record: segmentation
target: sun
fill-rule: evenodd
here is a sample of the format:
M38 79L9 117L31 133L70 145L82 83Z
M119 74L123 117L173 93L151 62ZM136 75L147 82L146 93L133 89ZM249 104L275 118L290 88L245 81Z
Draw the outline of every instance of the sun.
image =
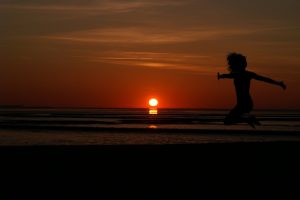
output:
M152 107L156 107L158 104L158 100L155 98L151 98L149 101L149 105Z

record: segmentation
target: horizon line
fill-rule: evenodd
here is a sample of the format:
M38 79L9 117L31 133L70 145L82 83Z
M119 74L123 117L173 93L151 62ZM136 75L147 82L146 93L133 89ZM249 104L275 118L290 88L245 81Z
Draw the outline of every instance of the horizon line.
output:
M34 106L16 105L0 105L0 109L18 108L31 109L150 109L150 107L107 107L87 106L43 106ZM182 110L186 109L205 110L229 110L232 108L210 108L192 107L161 107L155 109L175 109ZM300 110L300 108L257 108L259 109L255 109L252 111L259 110L293 110L295 111Z

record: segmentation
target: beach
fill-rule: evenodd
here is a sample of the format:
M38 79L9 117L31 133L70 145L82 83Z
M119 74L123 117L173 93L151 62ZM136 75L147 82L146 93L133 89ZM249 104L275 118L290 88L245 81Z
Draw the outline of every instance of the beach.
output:
M194 199L208 196L212 198L229 197L249 197L253 198L266 197L272 197L280 195L286 199L294 198L298 196L297 182L299 175L299 153L300 147L299 142L269 142L265 143L248 142L244 143L226 143L158 145L51 145L29 146L0 146L2 180L5 184L2 188L2 195L7 193L7 197L13 198L17 195L24 197L39 198L45 195L50 198L58 197L87 199L98 198L104 199L119 198L134 198L138 199L161 198L169 199L174 198Z
M4 188L25 189L23 196L39 196L38 191L50 197L56 198L59 191L64 192L66 198L72 197L91 198L95 196L103 199L107 194L110 198L124 197L133 197L141 199L149 199L178 197L188 199L199 198L208 193L212 197L223 196L238 196L237 190L244 192L244 196L253 197L262 197L258 192L263 192L268 195L286 191L285 187L289 187L289 195L295 190L292 180L296 180L299 175L300 152L299 115L294 112L264 112L257 115L263 125L253 128L246 124L241 124L233 126L226 126L222 124L223 111L212 112L193 110L162 111L158 116L150 116L143 110L70 110L32 110L7 110L1 113L0 138L0 148L2 179L7 185L3 188L11 199L16 193L14 189L11 193ZM273 186L270 191L266 186Z

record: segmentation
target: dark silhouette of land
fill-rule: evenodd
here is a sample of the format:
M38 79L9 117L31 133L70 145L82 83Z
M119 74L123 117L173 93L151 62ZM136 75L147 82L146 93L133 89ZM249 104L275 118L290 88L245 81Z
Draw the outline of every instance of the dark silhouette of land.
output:
M253 72L246 70L247 65L247 61L245 56L241 54L237 53L231 53L227 56L228 66L229 64L228 70L231 72L228 74L217 74L218 79L233 79L236 93L237 101L236 105L229 113L224 120L224 124L228 125L235 124L241 122L246 122L253 127L256 125L260 125L260 122L253 115L249 115L253 108L253 102L250 93L250 84L252 79L261 81L279 86L286 90L286 86L283 81L276 81L270 78L261 76ZM245 116L246 113L249 116Z

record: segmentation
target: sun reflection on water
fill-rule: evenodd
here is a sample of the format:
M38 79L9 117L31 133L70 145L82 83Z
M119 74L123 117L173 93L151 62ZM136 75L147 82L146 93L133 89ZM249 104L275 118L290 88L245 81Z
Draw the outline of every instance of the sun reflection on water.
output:
M156 109L154 109L150 108L149 110L149 114L152 115L157 115L158 114L158 110Z
M155 125L149 125L148 128L151 129L156 129L159 128Z

